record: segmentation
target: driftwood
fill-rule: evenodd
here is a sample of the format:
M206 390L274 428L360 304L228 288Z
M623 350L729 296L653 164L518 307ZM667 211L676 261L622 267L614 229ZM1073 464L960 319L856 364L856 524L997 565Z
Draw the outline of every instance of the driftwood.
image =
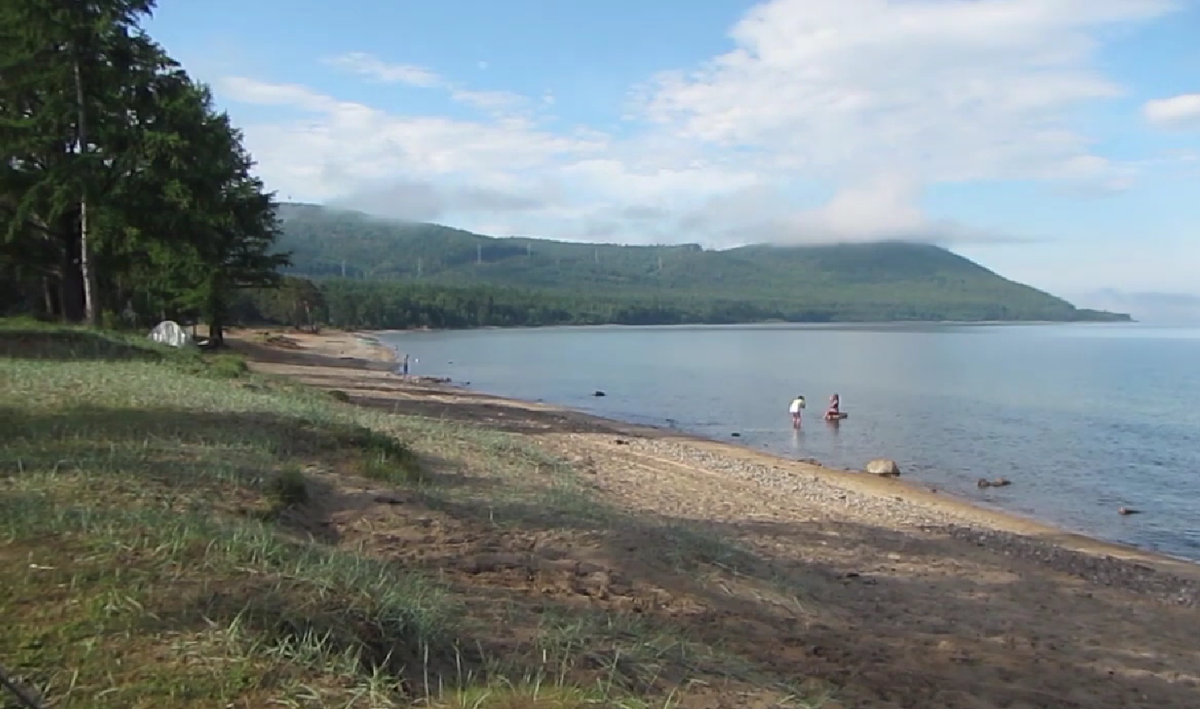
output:
M15 682L4 668L0 665L0 685L9 690L18 700L21 704L29 709L43 709L42 705L25 689Z

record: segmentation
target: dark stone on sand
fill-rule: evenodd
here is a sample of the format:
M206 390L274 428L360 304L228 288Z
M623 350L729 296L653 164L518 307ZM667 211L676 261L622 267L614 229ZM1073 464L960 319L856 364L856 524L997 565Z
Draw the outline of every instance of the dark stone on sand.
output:
M1001 477L994 480L989 480L981 477L977 483L978 488L997 487L1002 487L1011 485L1011 481L1003 477Z

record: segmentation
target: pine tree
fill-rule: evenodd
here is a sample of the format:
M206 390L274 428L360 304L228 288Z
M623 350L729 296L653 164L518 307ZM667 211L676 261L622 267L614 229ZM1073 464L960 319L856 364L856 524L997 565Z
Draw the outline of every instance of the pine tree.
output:
M4 238L14 262L57 282L57 307L65 318L99 324L102 299L96 257L105 239L94 227L105 222L106 197L138 161L138 110L153 111L153 105L141 99L152 77L174 64L136 25L154 8L153 0L0 0L0 139L0 194L5 195Z
M160 105L162 125L147 152L150 159L129 195L131 211L144 216L140 231L156 234L159 240L168 239L150 261L149 267L169 274L176 284L174 305L200 313L208 321L212 345L220 346L236 289L272 286L279 284L278 268L288 264L287 255L273 253L278 231L273 198L251 173L253 162L227 115L213 111L211 95L207 88L182 78L163 94Z

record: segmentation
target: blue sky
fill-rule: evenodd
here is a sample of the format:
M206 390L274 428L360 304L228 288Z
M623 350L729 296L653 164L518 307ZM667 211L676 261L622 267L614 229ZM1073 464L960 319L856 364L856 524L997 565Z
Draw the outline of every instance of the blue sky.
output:
M207 0L203 3L164 2L146 28L197 78L214 86L219 102L242 128L265 181L281 198L348 206L388 216L436 221L492 234L635 243L694 241L719 248L747 242L806 243L903 237L934 239L1008 276L1091 305L1149 308L1157 293L1191 294L1200 306L1200 0L1157 0L627 0L587 3L558 0L344 0L340 2Z

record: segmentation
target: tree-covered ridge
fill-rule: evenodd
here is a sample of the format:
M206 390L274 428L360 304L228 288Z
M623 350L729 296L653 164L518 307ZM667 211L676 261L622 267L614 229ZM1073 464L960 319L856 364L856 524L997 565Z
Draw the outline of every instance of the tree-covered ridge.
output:
M420 317L345 315L347 325L401 327L400 323L447 319L467 325L536 324L594 322L734 322L761 320L834 321L869 320L1120 320L1129 316L1078 309L1060 298L1006 279L937 245L896 242L794 247L757 245L719 251L705 250L697 245L637 246L574 243L530 238L493 238L439 225L391 221L317 206L284 203L279 210L283 231L280 244L292 251L292 275L331 280L321 286L333 300L389 301L402 311L414 297L462 300L462 312ZM507 304L526 315L480 317L480 299ZM349 306L330 314L352 312ZM368 308L378 314L383 305Z
M0 243L0 312L26 312L97 325L106 320L146 323L166 317L207 319L217 345L236 290L276 284L278 268L288 261L274 246L278 230L274 201L251 172L253 164L228 116L215 110L208 88L194 81L138 24L154 10L154 0L101 0L67 3L44 0L5 0L0 3Z

